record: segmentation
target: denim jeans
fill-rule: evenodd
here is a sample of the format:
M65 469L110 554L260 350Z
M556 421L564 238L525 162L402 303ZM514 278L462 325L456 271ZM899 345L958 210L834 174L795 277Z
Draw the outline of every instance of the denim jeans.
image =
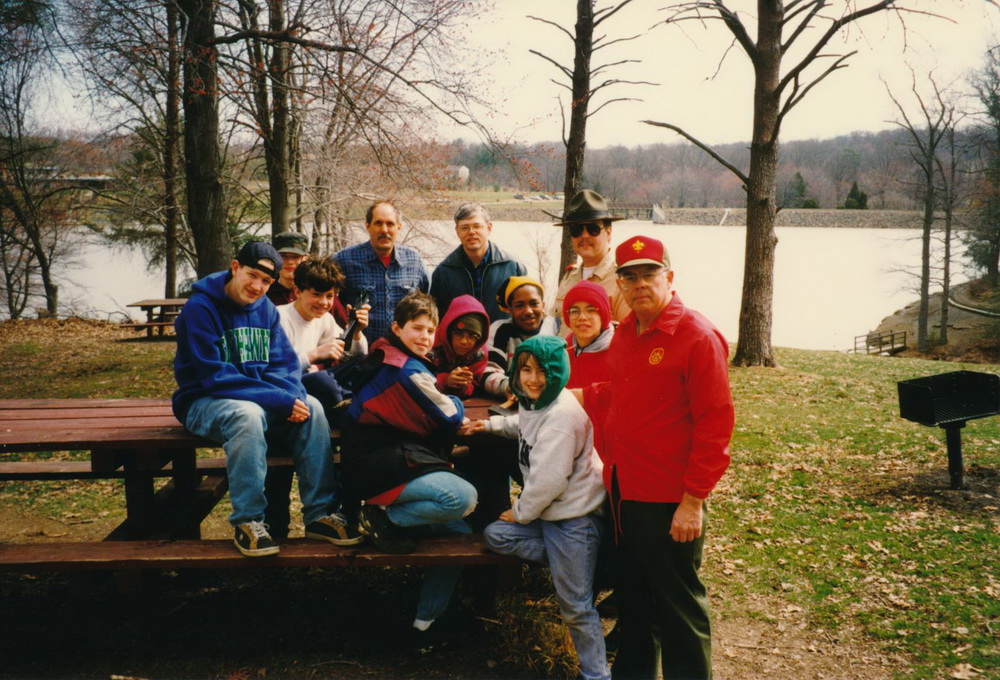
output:
M472 531L462 519L474 510L477 502L477 494L475 488L459 476L450 472L440 471L427 474L410 481L394 502L386 508L387 515L394 524L406 528L420 528L419 533L426 535L468 534ZM416 614L416 618L426 621L433 621L444 613L461 574L461 565L438 565L428 567L425 573Z
M600 618L594 606L593 580L601 538L601 522L596 515L586 516L556 521L536 520L528 524L496 521L485 528L484 538L489 548L501 554L510 554L549 566L562 618L569 631L578 655L582 678L607 680L611 677Z
M280 446L282 451L290 453L298 476L304 523L308 524L338 509L338 484L331 443L329 426L321 405L314 397L308 396L305 401L310 410L310 418L302 423L291 423L283 416L267 412L256 404L248 401L205 397L196 400L189 408L185 426L192 433L220 443L225 450L231 500L233 511L228 520L234 526L251 520L262 521L266 506L264 484L267 470L266 457L269 444Z

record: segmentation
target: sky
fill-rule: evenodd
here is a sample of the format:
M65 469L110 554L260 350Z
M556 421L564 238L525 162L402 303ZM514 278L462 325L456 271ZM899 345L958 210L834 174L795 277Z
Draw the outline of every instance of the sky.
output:
M636 0L598 28L610 38L641 34L639 39L608 48L594 63L640 58L643 63L624 65L608 73L615 78L658 82L656 87L620 86L606 90L612 97L637 97L644 101L611 104L588 121L588 147L597 148L620 144L630 146L679 141L677 134L639 122L647 119L676 124L706 143L719 144L751 139L753 74L744 52L735 46L720 66L720 59L731 43L731 34L719 21L650 27L665 18L668 0ZM782 140L823 139L854 131L888 129L899 115L887 95L882 79L896 92L906 95L911 85L910 64L920 77L932 69L940 85L950 84L982 65L987 48L1000 42L1000 9L986 0L900 0L901 5L948 18L944 19L921 14L904 15L905 32L897 14L882 13L866 17L832 40L826 52L837 54L858 50L846 68L828 76L786 117ZM528 52L536 48L563 64L572 65L572 42L555 27L527 18L530 14L572 28L576 3L572 0L497 0L493 12L484 12L467 33L490 64L489 96L499 111L490 118L493 129L504 139L529 143L561 140L560 97L565 104L569 91L551 82L561 77L555 66ZM727 5L741 13L752 38L757 36L753 16L757 0L730 0ZM476 138L456 128L451 137ZM798 41L811 47L813 40L807 32ZM846 3L833 0L831 8L840 12ZM784 69L800 55L790 51ZM598 0L598 7L611 6L610 0ZM867 7L872 0L849 3Z

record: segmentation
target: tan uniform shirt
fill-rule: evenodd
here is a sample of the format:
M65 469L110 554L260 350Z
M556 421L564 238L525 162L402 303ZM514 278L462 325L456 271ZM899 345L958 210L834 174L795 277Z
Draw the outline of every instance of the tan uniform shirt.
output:
M619 322L631 311L626 304L617 286L617 280L614 250L609 250L596 267L591 275L587 280L599 284L607 290L610 298L611 315L612 321ZM578 259L577 263L571 266L566 272L561 281L557 291L556 298L551 314L562 322L562 309L563 301L570 288L582 280L583 265L582 261ZM559 331L564 335L568 334L568 330L564 327Z

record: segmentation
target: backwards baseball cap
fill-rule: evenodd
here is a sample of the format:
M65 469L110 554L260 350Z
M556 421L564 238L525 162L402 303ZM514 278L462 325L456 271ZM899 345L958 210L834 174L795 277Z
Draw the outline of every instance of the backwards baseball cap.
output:
M628 267L646 264L663 266L670 270L670 262L669 255L662 242L653 238L640 235L628 239L617 247L615 252L616 266L616 272Z
M273 246L265 242L253 241L245 244L240 250L236 258L239 264L257 269L276 280L282 267L282 256ZM259 261L270 260L272 264L270 267Z
M544 297L544 289L541 283L535 278L528 276L511 276L504 280L497 292L496 299L501 309L506 310L509 308L509 301L515 290L525 285L531 285L537 287L541 296Z
M308 250L309 240L306 235L298 232L290 231L286 231L275 235L272 239L273 246L280 253L290 253L303 256L308 255Z

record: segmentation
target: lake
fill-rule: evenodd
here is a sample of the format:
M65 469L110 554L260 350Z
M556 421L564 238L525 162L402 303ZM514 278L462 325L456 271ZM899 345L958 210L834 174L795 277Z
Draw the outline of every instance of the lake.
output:
M778 227L772 343L777 346L811 349L845 350L853 347L853 337L874 329L883 318L917 299L917 275L920 258L919 230L893 229L836 229ZM657 225L640 221L622 221L613 226L613 247L639 232L665 241L675 273L674 287L688 306L700 311L713 321L730 341L736 342L743 270L744 227ZM87 265L68 272L60 288L64 309L99 318L122 318L126 304L145 298L162 298L162 273L148 273L141 253L92 244L84 249L79 261ZM555 291L559 230L541 222L494 222L493 240L523 261L533 275L540 273L548 289ZM457 243L451 222L422 224L440 238L419 238L414 229L405 239L422 249L432 267ZM968 274L957 263L953 283L967 280ZM359 241L367 237L360 226L357 231Z

